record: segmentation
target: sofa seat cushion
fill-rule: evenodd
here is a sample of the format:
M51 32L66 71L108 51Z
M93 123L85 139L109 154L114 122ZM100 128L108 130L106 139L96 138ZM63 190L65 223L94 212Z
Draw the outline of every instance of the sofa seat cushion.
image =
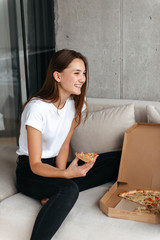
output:
M80 193L79 198L69 214L62 224L60 228L52 239L57 240L88 240L90 239L95 240L99 239L120 240L133 240L137 239L146 240L159 240L160 233L160 229L158 224L149 224L127 220L107 217L105 214L103 214L99 208L99 201L112 184L113 183L109 183L81 192ZM1 202L0 207L0 239L7 240L29 240L33 225L37 215L41 207L40 203L36 201L19 193Z
M135 123L134 104L125 105L109 108L94 112L90 112L85 122L83 117L82 122L77 128L74 133L71 141L71 145L73 152L92 152L101 153L121 150L125 131Z
M0 201L16 193L17 192L16 185L16 178L15 174L16 164L17 155L16 154L17 146L13 146L5 145L1 144L0 147Z
M0 203L0 239L7 240L29 240L34 223L35 220L38 213L40 209L41 205L39 202L24 195L20 193L18 193L4 200Z
M57 232L53 239L61 240L64 239L69 240L81 239L88 240L87 236L89 236L89 231L93 231L93 229L98 222L98 215L105 219L107 217L102 214L98 206L99 199L103 196L106 191L111 187L113 183L109 183L98 187L88 190L81 192L77 201L73 208L63 223L61 227ZM39 201L35 200L20 193L18 193L1 202L0 207L0 239L7 240L13 239L16 240L29 240L36 217L41 207ZM94 224L91 229L88 225L92 218L94 218ZM74 237L77 236L77 238Z

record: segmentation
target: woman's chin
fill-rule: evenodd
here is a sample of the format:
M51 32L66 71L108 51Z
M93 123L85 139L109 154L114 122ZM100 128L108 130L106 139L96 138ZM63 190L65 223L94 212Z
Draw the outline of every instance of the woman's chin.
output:
M81 94L81 90L82 89L78 90L71 94L76 95L80 95Z

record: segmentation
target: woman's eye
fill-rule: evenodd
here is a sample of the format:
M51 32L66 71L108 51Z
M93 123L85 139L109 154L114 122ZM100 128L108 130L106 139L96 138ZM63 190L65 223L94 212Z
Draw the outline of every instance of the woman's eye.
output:
M73 73L76 75L80 75L82 73L78 72ZM86 72L85 72L82 74L86 76Z

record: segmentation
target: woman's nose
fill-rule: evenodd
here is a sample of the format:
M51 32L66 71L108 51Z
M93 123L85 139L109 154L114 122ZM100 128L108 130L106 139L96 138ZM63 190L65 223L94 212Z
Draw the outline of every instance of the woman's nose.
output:
M85 82L86 81L86 77L85 74L81 74L80 77L79 81L81 82Z

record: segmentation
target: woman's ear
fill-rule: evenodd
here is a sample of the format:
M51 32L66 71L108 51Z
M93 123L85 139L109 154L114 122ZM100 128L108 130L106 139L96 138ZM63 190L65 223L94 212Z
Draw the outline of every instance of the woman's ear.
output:
M60 73L56 71L54 73L53 71L53 76L56 81L59 82L61 81Z

